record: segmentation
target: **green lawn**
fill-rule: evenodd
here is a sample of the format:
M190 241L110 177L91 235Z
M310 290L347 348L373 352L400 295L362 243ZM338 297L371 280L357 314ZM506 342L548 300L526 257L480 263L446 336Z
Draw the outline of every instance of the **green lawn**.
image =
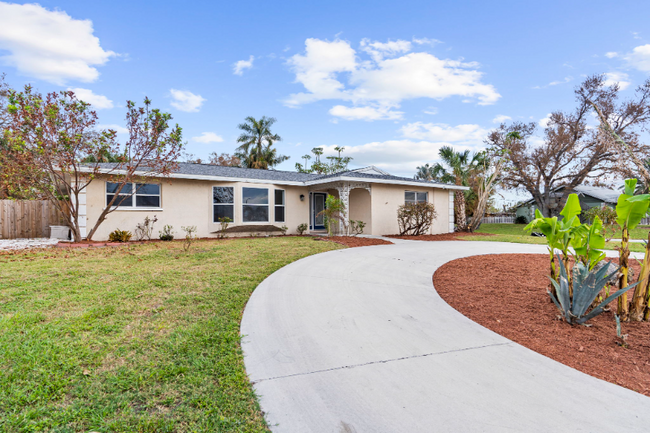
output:
M524 231L525 224L482 224L476 233L485 233L494 234L495 236L485 237L487 236L471 236L463 237L464 240L474 240L503 242L526 243L539 244L546 244L545 238L541 237L535 237L530 235ZM630 239L647 239L649 227L638 227L630 232ZM634 252L644 252L643 244L639 243L630 243L630 250ZM613 250L619 244L615 242L608 242L605 248ZM620 231L611 234L612 238L620 238Z
M239 326L244 306L255 287L267 276L288 263L312 254L339 248L338 244L297 237L213 241L198 241L190 253L183 253L178 242L83 250L44 250L38 253L0 254L0 432L70 432L87 431L110 432L245 432L268 431L252 388L245 373L240 345Z

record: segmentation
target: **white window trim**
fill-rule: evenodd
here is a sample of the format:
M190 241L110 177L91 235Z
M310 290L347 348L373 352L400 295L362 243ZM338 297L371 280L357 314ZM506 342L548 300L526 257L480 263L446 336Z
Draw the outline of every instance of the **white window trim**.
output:
M212 202L212 224L220 224L220 222L215 220L215 206L233 206L233 216L231 224L235 224L236 209L235 206L235 190L233 186L213 185L212 188L212 196L211 194ZM214 203L214 188L231 188L233 191L233 199L232 203Z
M429 201L429 192L427 191L423 191L405 190L404 195L404 200L405 204L408 203L428 203ZM415 195L415 200L414 202L410 202L406 200L406 194L408 193L414 193ZM418 201L417 197L418 193L423 193L427 196L426 197L425 201Z
M163 211L163 206L153 207L136 206L136 197L138 196L159 197L159 202L162 206L162 184L158 183L133 182L129 182L134 193L131 194L132 206L111 206L116 211ZM137 189L136 186L138 183L142 185L151 184L159 185L159 194L149 194L137 193ZM105 181L105 207L108 207L109 202L108 199L108 195L130 195L128 194L121 194L110 193L107 191L108 187L108 183L120 183L118 182L113 182Z
M264 223L271 224L271 212L270 208L271 206L270 201L270 197L269 188L250 187L246 186L241 186L241 224L248 225L258 225ZM267 221L244 221L244 206L267 206ZM244 203L244 194L243 190L246 188L251 189L263 189L267 191L267 204L252 204Z
M274 201L273 209L274 217L274 223L286 223L286 190L282 189L274 189L274 193L273 197ZM282 191L282 196L283 200L281 205L275 204L275 192L278 191ZM277 207L282 207L283 209L283 218L282 222L277 220L276 209Z

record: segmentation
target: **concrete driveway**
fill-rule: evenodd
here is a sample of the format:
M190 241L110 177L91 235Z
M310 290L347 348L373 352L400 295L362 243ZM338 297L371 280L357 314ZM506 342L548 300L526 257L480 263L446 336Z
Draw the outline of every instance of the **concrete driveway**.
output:
M259 285L246 306L241 326L246 367L268 422L274 432L580 432L647 432L650 425L650 398L579 372L514 343L471 321L446 304L433 289L432 275L439 266L456 258L488 253L546 253L545 246L488 242L427 242L403 241L395 244L333 251L306 258L282 268Z

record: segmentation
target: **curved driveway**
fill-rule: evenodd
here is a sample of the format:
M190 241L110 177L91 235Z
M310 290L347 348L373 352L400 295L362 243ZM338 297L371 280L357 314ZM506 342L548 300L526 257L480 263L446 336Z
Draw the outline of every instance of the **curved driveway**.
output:
M270 276L255 290L245 310L241 326L246 369L253 383L268 422L274 432L550 432L635 432L648 431L650 423L650 398L589 376L529 350L471 321L446 304L433 289L432 275L439 266L453 259L477 254L546 252L544 246L490 242L433 242L397 241L395 245L378 246L339 250L312 256L290 264Z

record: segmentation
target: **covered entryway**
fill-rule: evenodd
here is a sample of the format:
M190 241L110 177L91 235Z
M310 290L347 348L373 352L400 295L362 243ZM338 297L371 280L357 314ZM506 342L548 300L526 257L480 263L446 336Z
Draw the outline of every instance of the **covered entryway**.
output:
M317 215L326 208L325 201L328 195L332 195L342 200L346 210L343 219L342 226L337 234L344 235L350 235L350 220L359 221L363 221L366 225L364 231L365 234L372 234L371 217L371 187L369 183L361 182L333 182L319 185L317 190L310 191L309 195L310 201L310 231L315 231L326 230L324 222L324 217Z

